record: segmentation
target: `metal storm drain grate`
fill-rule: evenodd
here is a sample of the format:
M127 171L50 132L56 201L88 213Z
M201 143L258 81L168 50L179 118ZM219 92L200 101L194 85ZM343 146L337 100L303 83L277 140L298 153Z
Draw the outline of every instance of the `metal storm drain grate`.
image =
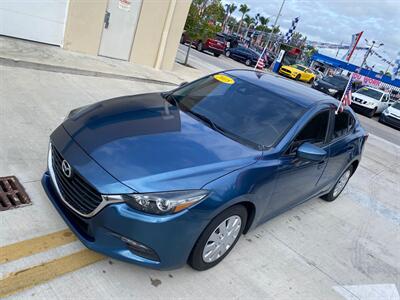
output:
M16 208L31 204L31 200L18 180L15 176L10 176L6 177L0 177L0 211L9 210L7 209Z

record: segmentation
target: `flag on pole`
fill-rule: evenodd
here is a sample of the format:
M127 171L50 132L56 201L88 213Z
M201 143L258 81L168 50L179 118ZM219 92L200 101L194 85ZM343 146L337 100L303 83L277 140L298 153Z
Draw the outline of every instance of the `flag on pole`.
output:
M336 111L336 115L339 111L342 112L343 112L344 108L351 105L352 93L353 74L352 72L341 99L337 109Z
M353 53L356 48L359 41L363 33L363 31L361 31L361 32L353 34L352 37L351 43L347 52L342 58L343 59L347 60L345 61L350 61L350 59Z
M291 26L288 31L285 35L284 41L286 42L284 43L289 43L296 28L297 24L299 20L299 17L297 17L293 19L292 22Z
M396 77L400 70L400 50L397 55L397 57L394 63L394 66L392 70L392 78L390 79L395 80Z

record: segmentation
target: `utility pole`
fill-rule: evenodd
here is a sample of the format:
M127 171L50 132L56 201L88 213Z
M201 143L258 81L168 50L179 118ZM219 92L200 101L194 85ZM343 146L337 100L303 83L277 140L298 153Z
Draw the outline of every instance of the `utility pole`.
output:
M370 54L372 54L373 49L374 47L378 48L384 45L385 44L381 43L378 45L376 46L376 45L377 42L373 40L371 44L370 45L367 39L365 39L366 42L369 47L369 48L366 53L364 57L363 61L360 67L360 71L361 70L366 62L367 59Z
M284 4L286 0L283 0L278 13L276 16L275 21L270 34L266 42L266 44L263 50L263 51L258 59L258 60L254 68L255 71L257 68L257 66L260 60L263 56L266 50L271 39L271 35L272 35L277 24L279 18L281 14Z

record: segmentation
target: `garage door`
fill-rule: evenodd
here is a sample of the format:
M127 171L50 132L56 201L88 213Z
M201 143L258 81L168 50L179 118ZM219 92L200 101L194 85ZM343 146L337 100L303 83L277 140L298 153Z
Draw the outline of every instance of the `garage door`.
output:
M0 0L0 34L15 37L51 44L61 45L63 40L64 30L68 0Z

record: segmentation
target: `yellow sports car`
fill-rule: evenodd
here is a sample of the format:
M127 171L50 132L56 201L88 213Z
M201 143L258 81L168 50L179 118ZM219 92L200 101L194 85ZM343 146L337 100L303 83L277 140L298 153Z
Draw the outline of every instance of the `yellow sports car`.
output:
M279 73L280 74L284 76L303 81L310 83L312 83L314 80L316 76L310 69L304 66L296 64L292 65L285 65L280 68Z

